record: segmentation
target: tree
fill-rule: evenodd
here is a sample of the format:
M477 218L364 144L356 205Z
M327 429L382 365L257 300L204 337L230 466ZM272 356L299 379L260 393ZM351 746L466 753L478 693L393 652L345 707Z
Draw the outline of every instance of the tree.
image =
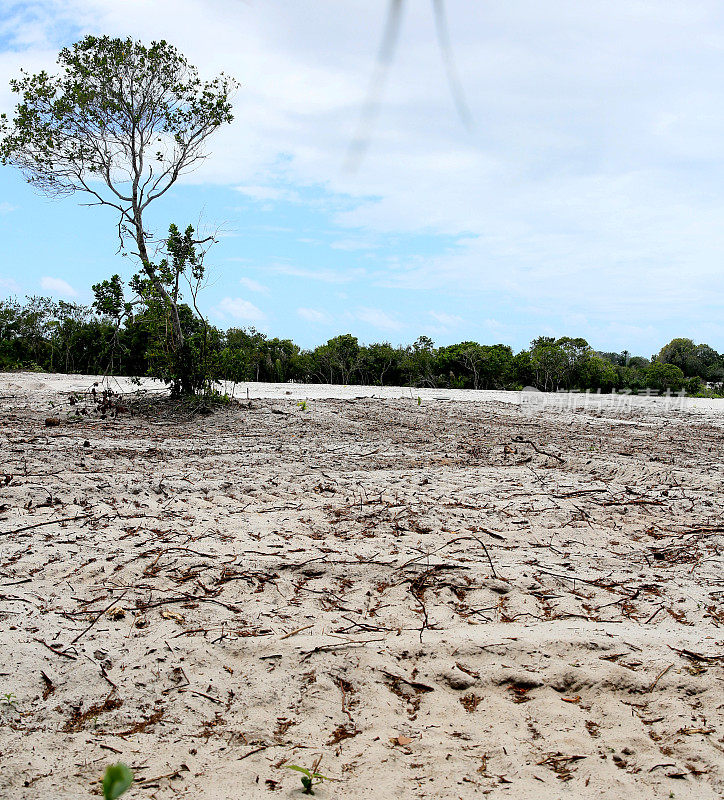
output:
M481 382L481 388L490 389L503 389L509 384L514 370L514 356L510 346L499 343L491 346L482 346L483 352L483 360L480 378Z
M554 343L562 352L564 356L564 382L567 388L572 388L579 382L587 361L589 360L593 352L586 340L582 338L561 337Z
M696 346L695 352L700 369L697 375L704 378L708 381L721 383L724 379L724 357L708 345L703 343Z
M675 338L661 349L655 360L665 364L671 364L679 367L687 378L699 377L712 382L721 382L724 377L724 360L718 352L706 344L696 345L690 338Z
M21 332L21 321L22 309L18 301L14 299L0 300L0 369L5 370L19 368L22 362L24 347Z
M435 355L434 362L434 369L438 373L439 381L453 388L464 388L471 387L475 389L479 389L479 371L483 356L481 345L473 341L466 341L455 344L440 347Z
M616 387L618 379L618 374L613 364L606 359L593 355L588 358L582 366L580 375L581 385L587 389L598 390L609 392Z
M441 348L438 352L437 358L440 369L449 374L451 386L458 385L460 389L470 385L473 389L502 389L509 383L513 375L513 354L511 348L503 344L483 345L473 341L467 341Z
M408 385L435 387L435 363L438 355L433 339L422 334L411 346L406 347L403 367Z
M658 362L654 360L646 370L646 383L648 387L659 391L670 390L674 392L678 392L684 388L686 381L683 371L678 367L672 364Z
M268 380L272 382L285 382L292 376L300 350L298 346L288 339L275 338L265 341L265 363Z
M533 369L531 359L531 355L529 351L523 350L512 359L511 370L514 384L521 388L532 385L533 379Z
M211 328L197 306L197 296L205 280L204 260L206 252L194 237L194 229L189 225L182 235L176 224L171 224L166 242L166 256L156 267L158 281L153 281L142 272L134 276L129 284L135 298L130 301L125 300L124 285L118 275L94 285L95 307L98 312L116 321L116 333L124 320L131 317L134 306L143 305L145 309L145 321L150 335L147 355L149 366L148 373L171 384L174 394L192 393L209 389L211 379L209 337ZM182 284L187 285L193 309L182 303ZM182 338L180 346L172 334L175 319L179 321ZM165 292L165 296L160 293L158 286ZM165 302L166 295L171 302Z
M37 367L47 364L52 371L54 365L54 343L52 339L52 334L56 324L55 316L56 304L52 299L45 297L34 296L27 297L19 319L19 326L21 335L25 341L26 357L32 367Z
M697 355L695 343L691 339L682 337L674 339L662 348L655 360L663 364L672 364L680 368L686 377L702 374L702 366L699 362Z
M536 387L545 391L551 391L557 388L565 376L569 365L569 358L562 348L558 346L555 339L551 337L542 336L532 341L530 351L531 355L530 362Z
M198 166L206 156L205 147L208 137L222 125L232 121L230 97L238 84L223 74L207 82L201 81L195 68L174 47L162 40L147 46L131 39L87 36L58 54L59 75L24 73L10 83L12 90L21 97L11 123L4 114L0 119L0 162L18 167L32 185L46 195L57 196L80 192L89 196L91 204L115 209L121 251L129 249L140 263L142 275L166 309L170 322L170 346L174 353L183 353L186 339L180 317L178 299L172 295L160 269L151 259L155 240L144 219L150 205L163 196L185 172Z
M361 349L359 371L362 377L363 383L374 385L384 385L386 376L391 372L393 378L398 376L402 352L395 348L388 342L375 343Z
M357 337L350 334L344 334L331 339L324 345L317 347L312 354L317 368L316 373L323 382L327 382L327 376L330 383L348 384L358 364L360 349Z

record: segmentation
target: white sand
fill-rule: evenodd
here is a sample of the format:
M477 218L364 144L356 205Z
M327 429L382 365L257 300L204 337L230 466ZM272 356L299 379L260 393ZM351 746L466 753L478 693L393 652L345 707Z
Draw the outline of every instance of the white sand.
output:
M322 753L322 772L340 780L317 788L319 798L439 797L580 798L718 798L724 796L724 489L722 409L716 401L689 401L681 411L653 398L636 398L627 406L614 399L557 410L552 396L543 412L516 393L248 384L253 405L186 422L126 415L101 419L86 399L71 407L67 393L89 389L94 377L0 374L0 614L0 693L16 696L0 706L0 796L11 798L91 798L106 763L124 759L138 776L128 798L240 798L301 796L298 776L283 763L309 765ZM246 402L246 384L234 390Z
M724 422L724 401L718 399L645 396L620 394L519 392L513 391L439 389L384 386L375 386L255 382L243 383L220 382L216 385L219 390L239 399L286 399L301 400L374 398L417 402L418 397L424 402L501 402L535 409L540 408L556 411L576 409L595 411L600 409L612 411L636 409L677 413L692 413L708 417L713 421ZM0 392L7 394L16 391L30 391L43 393L86 392L95 384L122 393L144 390L150 392L165 392L165 385L156 379L142 378L138 384L127 378L18 372L20 373L0 373Z

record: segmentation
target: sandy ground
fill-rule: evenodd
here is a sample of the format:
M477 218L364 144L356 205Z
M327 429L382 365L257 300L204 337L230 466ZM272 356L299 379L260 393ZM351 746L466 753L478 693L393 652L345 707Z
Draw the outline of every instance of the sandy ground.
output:
M575 409L522 403L518 394L262 385L236 387L245 404L205 417L183 419L166 412L102 414L88 393L93 378L0 374L0 798L95 797L105 764L125 760L137 775L129 799L301 797L299 777L284 764L310 765L322 754L320 771L338 781L316 788L318 798L608 798L721 798L724 794L724 426L724 404L691 401L683 411L644 397L626 406L607 401Z

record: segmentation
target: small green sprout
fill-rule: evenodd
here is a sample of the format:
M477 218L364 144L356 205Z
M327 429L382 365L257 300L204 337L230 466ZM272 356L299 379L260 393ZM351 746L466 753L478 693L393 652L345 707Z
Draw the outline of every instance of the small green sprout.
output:
M303 400L303 401L298 402L297 405L301 410L302 412L307 411L307 402Z
M106 769L105 775L103 779L102 786L104 800L116 800L129 789L133 781L133 775L128 766L120 762L113 765L109 765Z
M417 405L420 406L421 406L422 402L421 398L419 395L417 398Z
M304 788L303 794L314 795L313 786L321 783L324 781L333 781L334 779L323 775L317 772L321 759L321 755L314 763L311 769L295 765L284 765L285 767L293 770L302 773L301 781Z
M15 707L17 700L17 696L13 693L5 693L0 698L0 702L10 707L16 708Z

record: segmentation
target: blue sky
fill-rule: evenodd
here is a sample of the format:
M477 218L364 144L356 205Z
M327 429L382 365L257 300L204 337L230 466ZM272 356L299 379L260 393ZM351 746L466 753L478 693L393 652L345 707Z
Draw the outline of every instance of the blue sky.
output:
M176 44L207 77L223 69L242 82L235 103L236 121L211 142L209 160L157 204L152 221L163 231L171 221L222 227L223 237L209 255L212 279L202 303L214 324L249 325L311 347L338 333L352 332L363 341L409 342L425 333L441 344L468 339L524 347L538 334L585 336L595 348L651 354L674 336L689 336L724 351L724 218L724 5L693 0L555 2L446 0L455 55L474 121L470 131L459 121L447 86L428 0L409 0L369 151L356 172L344 170L345 157L365 97L386 13L387 0L45 0L5 3L0 11L0 109L10 111L14 102L7 81L21 69L51 69L58 49L89 32L166 39ZM14 170L0 168L0 296L42 293L89 302L91 284L115 272L130 276L134 266L116 253L113 216L100 209L79 207L82 197L51 201L36 195Z

